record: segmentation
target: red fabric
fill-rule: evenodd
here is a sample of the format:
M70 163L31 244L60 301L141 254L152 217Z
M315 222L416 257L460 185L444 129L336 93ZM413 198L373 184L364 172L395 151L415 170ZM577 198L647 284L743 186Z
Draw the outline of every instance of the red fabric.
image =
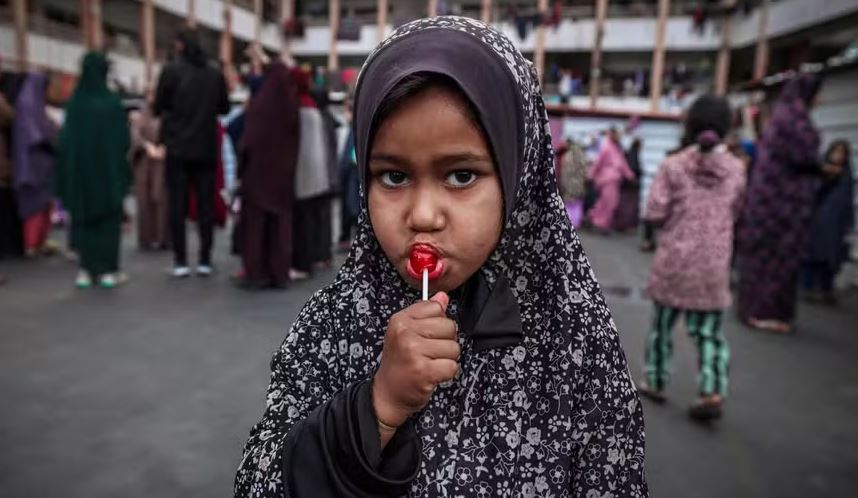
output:
M215 209L215 223L217 227L223 228L226 224L228 211L226 203L220 192L225 188L224 169L222 154L222 148L225 131L223 125L218 123L218 151L216 163L215 178L215 193L214 197ZM189 188L188 203L188 218L193 221L197 221L197 205L196 194L193 188Z
M42 247L46 240L51 224L51 208L49 207L25 219L22 226L24 243L25 250L36 250Z

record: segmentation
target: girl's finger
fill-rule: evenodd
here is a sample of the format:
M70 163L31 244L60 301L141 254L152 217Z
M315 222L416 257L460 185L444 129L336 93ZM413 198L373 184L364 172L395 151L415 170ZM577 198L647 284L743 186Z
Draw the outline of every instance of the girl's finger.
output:
M428 368L428 373L433 384L436 385L453 379L456 375L458 371L458 363L451 359L436 359L430 361Z
M415 330L420 336L430 339L437 339L456 340L456 323L452 320L444 316L445 317L434 317L417 320L414 322Z
M461 352L459 344L455 340L439 339L428 339L421 342L421 352L427 357L433 359L443 359L458 360Z
M407 309L407 315L414 319L421 319L446 316L446 303L442 303L434 300L434 297L428 301L421 301L411 305Z

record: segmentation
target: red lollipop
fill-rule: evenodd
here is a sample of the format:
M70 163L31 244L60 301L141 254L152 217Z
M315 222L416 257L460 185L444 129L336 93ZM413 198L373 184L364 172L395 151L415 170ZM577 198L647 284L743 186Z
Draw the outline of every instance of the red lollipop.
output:
M416 245L412 247L409 259L408 272L414 278L422 280L423 294L423 300L428 300L428 280L437 278L441 272L440 264L438 255L432 247L424 245Z

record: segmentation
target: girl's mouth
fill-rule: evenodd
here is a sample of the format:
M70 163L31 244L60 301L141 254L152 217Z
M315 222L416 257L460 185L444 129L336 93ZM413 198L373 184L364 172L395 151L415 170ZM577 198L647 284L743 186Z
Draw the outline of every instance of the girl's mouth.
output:
M424 244L416 244L411 247L410 254L406 267L406 270L410 277L418 281L422 279L422 268L428 269L428 277L430 281L436 280L443 274L445 266L443 260L438 254L437 250L431 246Z

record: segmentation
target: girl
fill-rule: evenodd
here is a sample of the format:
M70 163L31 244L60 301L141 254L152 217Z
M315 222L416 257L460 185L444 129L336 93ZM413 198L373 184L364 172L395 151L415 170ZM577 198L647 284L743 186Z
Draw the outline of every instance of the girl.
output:
M820 138L811 118L810 112L822 82L816 75L802 74L784 87L761 141L748 186L748 201L743 209L738 248L737 263L740 279L738 289L737 310L742 321L757 329L780 333L789 332L792 328L798 288L799 269L813 210Z
M132 142L129 158L133 165L134 175L134 191L137 209L137 227L138 245L141 250L165 250L169 244L169 207L167 201L165 174L165 148L160 143L160 119L156 117L152 111L154 100L154 89L147 88L146 101L142 110L131 119L131 130Z
M849 143L843 139L831 143L825 156L823 170L824 180L817 194L816 206L812 222L803 264L803 287L809 299L819 299L832 304L836 302L833 290L833 281L843 263L848 259L849 249L847 238L854 226L855 219L853 202L854 182L850 159L850 150Z
M664 401L672 347L671 331L677 318L684 313L688 331L696 343L700 356L698 384L700 398L691 408L690 415L701 420L720 416L723 398L726 394L729 350L720 326L723 310L730 305L729 278L734 223L740 209L745 183L744 168L739 160L720 143L729 131L730 109L725 99L705 95L698 99L689 110L686 120L686 137L694 137L697 142L668 157L658 171L648 196L646 220L662 228L646 291L656 304L653 325L645 346L646 382L639 387L643 394L658 401Z
M428 496L648 496L643 470L644 446L642 409L630 378L615 326L558 195L547 118L535 71L505 36L476 21L455 16L418 20L399 29L367 59L358 83L355 108L356 155L364 187L358 233L349 256L334 283L316 294L304 308L273 361L265 416L252 431L235 482L236 497ZM431 301L419 301L419 279L412 277L408 254L416 243L430 246L441 255Z
M126 277L119 272L120 234L123 212L123 202L130 180L130 168L126 157L130 146L130 131L123 106L118 96L107 87L108 62L103 53L90 52L83 58L81 75L74 93L66 107L66 117L59 138L56 191L71 215L71 233L72 245L80 254L80 270L75 283L78 288L89 288L96 277L101 287L112 288L124 281Z

